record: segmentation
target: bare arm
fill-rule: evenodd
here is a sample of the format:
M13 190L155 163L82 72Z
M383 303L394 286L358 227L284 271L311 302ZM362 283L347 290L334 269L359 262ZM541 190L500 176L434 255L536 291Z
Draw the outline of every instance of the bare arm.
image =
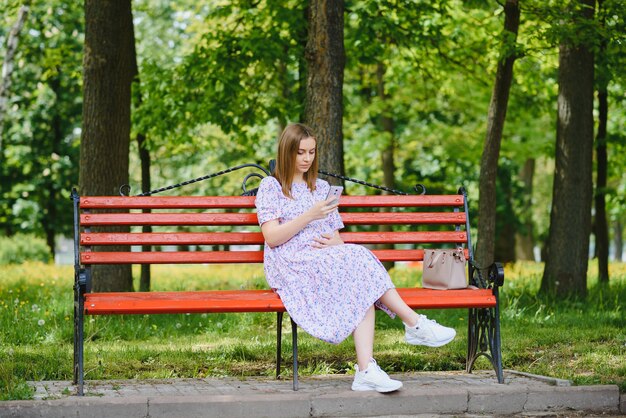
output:
M313 205L310 209L301 215L289 221L282 224L276 219L265 222L261 227L262 232L265 240L268 245L273 248L286 242L290 239L312 221L325 218L330 213L337 208L338 204L329 205L327 201L319 201Z

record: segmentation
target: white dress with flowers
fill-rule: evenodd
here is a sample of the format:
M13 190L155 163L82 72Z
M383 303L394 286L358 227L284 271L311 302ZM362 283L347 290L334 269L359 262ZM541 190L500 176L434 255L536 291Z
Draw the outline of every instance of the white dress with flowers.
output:
M385 292L394 286L385 268L371 251L360 245L346 244L319 249L310 245L323 233L331 233L344 227L339 214L336 210L325 219L311 222L288 241L272 249L265 243L264 268L267 282L279 295L292 319L309 334L324 341L337 344L349 336L363 319L368 308L374 304L393 316L378 300ZM256 205L259 224L275 219L283 223L295 218L311 208L314 203L325 198L329 189L329 183L318 178L315 191L311 192L305 183L294 183L291 190L293 199L284 196L279 182L271 175L262 180L256 198Z

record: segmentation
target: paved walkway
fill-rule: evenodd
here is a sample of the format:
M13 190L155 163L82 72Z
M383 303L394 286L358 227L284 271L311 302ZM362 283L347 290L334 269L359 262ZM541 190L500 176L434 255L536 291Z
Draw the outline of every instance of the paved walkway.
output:
M481 416L521 415L528 416L616 416L626 413L626 395L620 395L616 385L572 386L568 381L510 371L505 371L505 384L498 384L493 372L484 371L467 374L459 372L417 373L393 375L405 383L401 391L386 395L369 392L354 392L350 390L351 376L329 376L300 378L300 391L292 391L290 380L275 380L267 378L228 378L121 381L88 381L84 397L73 396L76 390L69 382L57 381L33 382L36 391L34 400L0 402L0 417L133 417L142 418L173 417L321 417L376 416L380 417Z

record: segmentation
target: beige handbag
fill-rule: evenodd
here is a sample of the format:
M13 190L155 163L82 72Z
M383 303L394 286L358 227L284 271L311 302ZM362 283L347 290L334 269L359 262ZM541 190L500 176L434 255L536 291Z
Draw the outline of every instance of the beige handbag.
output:
M428 249L424 250L423 272L422 281L422 287L434 289L458 289L467 287L466 268L466 262L463 248L457 249Z

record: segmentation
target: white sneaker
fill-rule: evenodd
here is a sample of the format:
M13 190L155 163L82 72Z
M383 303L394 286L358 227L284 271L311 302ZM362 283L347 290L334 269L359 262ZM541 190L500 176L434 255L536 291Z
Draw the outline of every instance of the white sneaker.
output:
M359 371L358 365L355 365L356 372L352 387L352 391L369 391L374 390L383 393L395 391L399 389L403 386L402 382L392 379L379 367L374 359L371 359L366 370L362 371Z
M440 347L452 341L456 334L455 329L443 326L423 315L420 315L416 326L410 327L405 324L405 338L408 343L414 345L422 345L430 347Z

